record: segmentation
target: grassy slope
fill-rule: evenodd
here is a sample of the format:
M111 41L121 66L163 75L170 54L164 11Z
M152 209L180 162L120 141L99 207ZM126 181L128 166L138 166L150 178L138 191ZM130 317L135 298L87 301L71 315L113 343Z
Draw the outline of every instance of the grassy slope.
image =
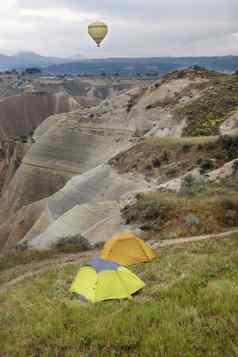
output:
M109 302L94 305L83 305L69 300L68 288L78 268L77 266L70 266L50 272L19 285L9 293L0 297L0 338L1 352L4 356L123 356L235 356L238 352L237 331L238 327L238 235L217 241L211 241L163 250L159 258L151 263L133 268L145 281L147 286L133 301Z
M187 184L182 195L155 192L138 196L137 202L123 210L123 215L127 224L135 224L147 233L144 238L155 238L164 239L214 233L218 233L238 225L238 210L237 175L234 170L233 176L229 179L216 184L207 184L201 180L194 180ZM132 148L120 154L111 160L111 164L122 174L127 172L144 174L149 179L156 179L160 183L179 177L196 168L204 175L208 172L221 167L226 163L238 157L238 137L198 137L176 138L151 138L143 140Z
M208 160L212 161L213 169L223 166L226 162L230 161L238 156L238 138L236 137L227 139L227 137L189 137L185 138L147 138L128 150L114 157L110 162L121 174L130 172L143 174L150 178L157 178L161 182L181 176L195 168L200 167L201 163Z
M146 288L131 301L107 302L96 305L81 305L77 302L70 301L69 287L78 269L76 265L58 268L29 279L18 285L7 293L0 293L0 357L29 356L172 356L238 356L237 330L238 326L238 233L224 240L195 243L185 247L171 247L162 250L159 258L151 263L132 268L147 284ZM158 238L174 238L180 236L219 232L236 225L238 221L237 181L233 181L230 187L224 184L212 187L201 188L190 197L159 193L148 195L140 195L141 205L130 209L139 216L137 224L150 226L146 238L157 238L154 229L159 222L160 209L164 210L166 220L161 222ZM225 145L215 137L196 137L175 139L147 139L125 153L119 155L111 163L121 172L138 172L154 178L164 176L164 180L179 176L199 165L199 161L214 159L215 168L232 159L237 152L237 146ZM212 135L217 134L218 125L238 106L236 78L212 78L213 88L209 89L202 98L180 109L179 114L188 117L189 123L187 135ZM47 252L42 254L22 253L0 259L0 285L29 270L27 263L44 263L44 259L54 258L57 254L53 252ZM199 219L199 224L188 225L185 221L191 214Z
M183 195L178 195L174 193L164 193L156 192L141 194L137 195L137 200L135 204L125 207L122 212L126 224L135 224L145 232L144 238L151 239L165 239L216 233L238 226L238 196L237 189L229 188L224 186L218 185L211 185L206 191L203 186L196 185L197 192L190 196Z
M230 114L235 110L237 110L238 104L238 97L237 93L238 87L237 75L233 76L226 76L223 78L217 78L209 82L210 86L204 92L202 96L183 106L177 109L178 115L182 118L186 117L188 125L184 131L185 136L217 135L219 132L219 127Z

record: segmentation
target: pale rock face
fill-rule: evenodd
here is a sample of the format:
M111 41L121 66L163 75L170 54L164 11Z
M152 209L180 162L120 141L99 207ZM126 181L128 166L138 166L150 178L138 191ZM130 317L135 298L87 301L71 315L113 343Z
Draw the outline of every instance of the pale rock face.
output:
M70 100L68 104L73 111L69 113L50 116L38 127L34 134L36 142L28 152L14 178L4 194L0 203L0 218L3 222L23 207L44 199L44 204L39 215L24 234L17 236L17 240L21 240L24 247L31 249L49 249L67 235L80 234L86 237L90 243L94 244L100 240L106 240L119 230L124 228L121 218L120 208L129 200L133 200L137 192L153 191L157 189L179 191L181 186L182 178L171 181L159 187L153 182L148 182L142 177L138 175L121 175L112 168L108 162L112 157L132 147L136 136L181 136L186 123L186 119L178 119L175 109L189 100L186 96L177 100L178 93L182 92L194 82L198 83L205 80L194 80L183 78L162 83L158 82L156 86L145 88L136 88L105 100L97 106L85 109L81 106L77 107L75 100ZM59 99L62 95L58 95L57 99L54 103L54 110L60 109ZM89 96L95 94L89 85ZM196 97L200 94L195 91L192 96Z
M108 240L115 234L126 229L134 230L136 227L126 227L123 222L121 215L121 208L127 204L132 202L138 192L161 191L180 192L183 180L186 176L191 175L198 181L211 182L217 182L233 175L233 165L236 160L233 160L217 170L212 171L206 175L200 175L199 170L195 169L183 176L161 185L152 187L145 182L139 181L125 175L119 175L108 166L103 167L99 167L91 172L74 178L60 191L49 199L45 212L36 223L36 224L19 244L28 249L34 249L41 250L54 248L64 238L79 234L85 238L93 246L99 242ZM43 216L48 218L43 220L48 222L48 227L44 226L41 232L36 229L41 222Z
M50 223L47 217L43 217L43 214L46 207L46 200L41 200L43 201L36 202L31 205L24 207L20 210L14 215L4 222L0 227L1 234L0 245L0 253L4 253L4 252L15 248L17 244L32 228L37 220L38 224L38 229L34 231L36 236L39 232L47 228Z
M134 107L132 109L129 116L129 121L134 123L135 129L138 135L142 135L147 134L151 136L163 137L168 136L181 136L184 128L186 127L186 119L180 120L175 113L175 109L180 105L185 103L181 103L181 99L176 103L178 94L194 83L199 83L205 80L201 80L193 81L187 78L183 79L172 80L167 83L163 83L156 88L154 86L149 88ZM198 96L197 91L194 91L194 97ZM189 98L181 97L187 102ZM164 107L164 103L169 104ZM170 101L172 105L169 105Z
M0 101L0 124L1 132L4 132L7 136L11 136L15 137L20 136L27 135L42 123L45 119L51 115L68 112L79 108L79 104L71 97L62 93L57 94L51 94L37 95L39 94L13 96L5 98Z
M146 189L151 185L141 178L137 178L130 174L121 175L108 164L103 164L83 174L74 177L66 184L64 188L59 191L50 198L48 202L48 209L53 219L56 219L64 213L75 206L89 202L120 201L126 193Z
M116 201L102 202L91 204L77 205L61 216L42 233L36 237L30 240L23 240L20 245L27 244L27 249L33 249L42 250L55 248L60 241L65 238L77 235L80 235L85 238L93 245L101 241L109 240L118 230L122 229L122 225L120 222L120 207Z
M158 186L158 191L165 191L178 193L181 189L182 184L182 180L181 178L177 178L165 183Z
M207 177L207 181L212 182L218 182L224 179L231 177L233 174L233 166L235 161L237 161L237 159L236 159L227 163L220 168L209 173Z
M40 200L56 192L73 176L88 171L107 161L113 156L130 147L130 142L131 132L106 128L95 128L88 123L80 125L80 120L81 116L76 111L67 116L66 114L57 116L49 119L38 129L35 143L24 158L23 162L2 198L0 206L0 216L3 221L7 216L14 213L24 205L31 204L34 199Z
M147 137L162 137L160 138L167 137L181 137L183 132L183 130L186 126L186 119L181 120L176 127L174 124L175 120L175 118L173 118L171 114L168 114L167 119L165 116L165 122L163 128L161 121L159 124L155 124L153 128L144 136Z
M119 175L110 165L105 164L85 173L85 174L73 177L65 186L65 187L48 199L47 206L44 211L39 220L41 223L42 217L50 223L48 227L45 231L45 225L40 233L38 220L19 245L32 249L36 248L43 249L48 249L59 242L65 236L71 236L76 234L80 234L84 237L93 245L99 241L104 241L109 239L119 230L123 230L125 227L121 221L121 203L126 197L128 193L135 196L135 193L148 190L152 186L140 178L136 178L131 175Z
M220 134L223 135L237 135L238 133L238 111L234 113L220 126Z

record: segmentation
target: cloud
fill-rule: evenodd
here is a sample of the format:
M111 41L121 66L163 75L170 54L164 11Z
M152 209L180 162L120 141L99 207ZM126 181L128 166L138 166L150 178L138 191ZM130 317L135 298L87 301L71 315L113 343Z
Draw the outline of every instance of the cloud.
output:
M233 12L237 12L238 6L236 0L152 0L122 0L118 1L106 0L53 0L49 1L45 0L38 2L34 0L19 0L19 6L25 8L33 8L37 9L44 8L69 8L89 12L94 12L104 16L129 18L134 20L138 19L143 22L152 20L159 21L167 20L168 18L185 19L190 16L195 20L205 18L210 19L211 23L216 18L235 17Z
M6 51L29 49L51 55L67 56L81 52L90 56L152 56L175 55L187 55L238 54L238 37L233 35L238 33L238 0L122 0L118 1L106 0L43 0L39 1L33 0L9 0L4 4L0 5L0 50ZM87 23L101 18L109 24L110 31L102 49L98 50L87 36Z

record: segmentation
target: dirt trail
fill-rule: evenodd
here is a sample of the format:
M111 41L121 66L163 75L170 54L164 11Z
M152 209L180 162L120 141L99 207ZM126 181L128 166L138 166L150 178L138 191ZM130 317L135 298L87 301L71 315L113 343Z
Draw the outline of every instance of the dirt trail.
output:
M210 239L223 238L229 236L234 233L238 233L238 228L225 232L214 234L205 235L192 237L181 238L168 240L164 240L163 242L159 243L158 242L157 248L155 245L155 249L161 247L165 247L180 244L184 244L192 242L196 242Z
M67 265L78 263L82 263L87 260L96 256L100 254L98 250L94 250L89 252L74 254L70 254L64 255L59 258L55 258L36 263L29 264L29 271L19 276L4 284L0 289L0 294L7 292L7 290L26 279L31 278L35 276L46 272L57 266L60 267ZM166 240L162 242L154 244L153 247L158 250L161 248L177 245L189 243L202 241L212 239L217 239L227 237L234 233L238 233L238 228L223 233L206 235L193 237L182 238L171 240Z
M79 264L99 254L99 252L95 250L87 252L75 254L71 254L63 255L59 258L54 258L39 262L35 263L31 263L24 266L25 268L29 267L29 271L19 276L4 284L0 289L0 294L6 292L10 288L23 281L26 279L31 278L39 274L44 273L52 269L57 266L61 267L72 264L79 263ZM13 272L17 267L11 269Z

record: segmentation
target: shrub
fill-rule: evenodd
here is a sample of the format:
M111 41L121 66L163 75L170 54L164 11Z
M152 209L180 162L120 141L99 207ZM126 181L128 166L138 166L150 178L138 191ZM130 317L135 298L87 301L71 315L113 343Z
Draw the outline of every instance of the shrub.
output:
M238 155L238 136L232 136L224 135L226 136L221 136L218 140L217 144L221 146L224 151L226 151L227 155L228 156L230 160L235 159Z
M160 168L162 163L161 163L160 159L156 158L155 158L152 163L154 168Z
M200 174L202 175L206 173L210 170L212 170L214 168L214 164L212 160L208 159L203 159L205 160L201 160L200 165Z
M190 196L191 196L200 192L204 190L205 189L204 185L205 185L204 181L200 180L198 180L194 177L192 175L189 175L185 176L182 182L182 183L179 194L181 195Z
M183 195L192 195L194 192L194 187L196 182L195 178L191 175L186 175L188 176L185 176L182 182L181 189L180 188L180 193Z
M231 199L227 198L226 198L222 200L222 207L226 210L231 210L235 209L235 205L234 203Z
M160 215L161 209L159 202L155 201L142 201L142 200L138 202L138 208L141 210L142 214L142 218L146 219L144 220L149 220L158 219Z
M185 72L184 71L180 71L178 72L177 73L177 79L181 79L185 77Z
M192 145L190 144L184 144L182 147L182 149L183 153L187 153L191 151Z
M235 210L229 209L231 210L226 211L224 217L224 221L225 225L229 227L233 227L237 225L238 223L238 212Z
M164 210L163 209L158 201L159 200L147 199L142 195L137 195L137 201L134 205L126 206L122 211L122 215L124 219L126 224L130 224L139 223L141 230L152 230L157 231L160 229L161 223L165 218Z
M206 68L199 65L193 65L191 68L195 71L207 71L207 69Z
M54 248L60 252L75 252L73 251L81 252L86 251L92 249L92 247L88 240L79 234L71 236L62 238L55 244Z
M171 168L167 171L167 175L170 179L171 178L175 177L177 173L177 169L174 167L175 168Z
M191 214L192 215L190 215L185 219L185 223L187 226L191 226L198 225L202 222L200 222L200 218L196 216Z
M238 160L236 160L233 164L232 168L233 172L234 177L235 176L238 176Z
M24 135L20 137L20 138L22 142L23 143L27 143L28 139L27 136Z
M161 161L165 163L169 163L169 153L166 151L165 150L162 154L161 159Z

